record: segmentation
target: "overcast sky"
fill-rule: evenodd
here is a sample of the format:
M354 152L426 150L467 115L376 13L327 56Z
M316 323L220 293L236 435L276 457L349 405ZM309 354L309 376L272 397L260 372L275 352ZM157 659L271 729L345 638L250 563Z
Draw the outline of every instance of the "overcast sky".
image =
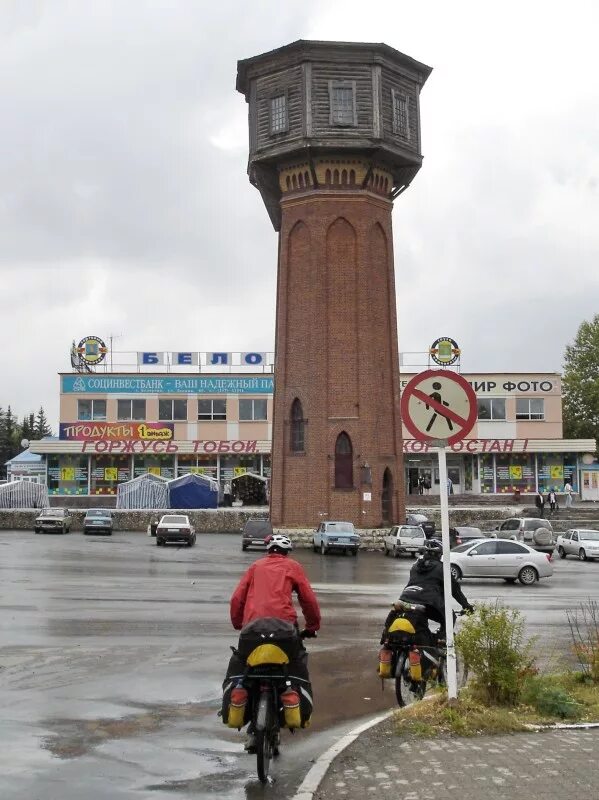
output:
M118 350L273 350L277 240L258 192L247 181L247 106L235 89L236 61L301 38L382 41L435 68L421 95L424 166L410 189L397 200L394 212L400 351L423 351L440 335L452 335L462 347L462 371L559 371L565 345L573 339L579 323L599 311L599 4L593 0L496 2L373 0L254 0L250 2L181 0L0 0L0 318L2 322L0 405L23 414L44 404L55 427L58 415L58 371L69 369L69 345L87 334L120 336L113 344Z

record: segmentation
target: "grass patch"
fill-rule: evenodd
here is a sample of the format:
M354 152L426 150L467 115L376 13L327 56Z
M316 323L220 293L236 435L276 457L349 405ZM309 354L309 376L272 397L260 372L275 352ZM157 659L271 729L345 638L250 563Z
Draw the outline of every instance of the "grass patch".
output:
M416 703L397 712L394 718L394 726L396 734L427 738L442 736L470 737L487 734L504 734L527 731L530 725L547 725L566 722L599 722L599 684L592 683L579 673L567 673L543 676L537 676L527 679L523 688L521 702L514 706L487 705L471 686L464 689L456 702L449 705L445 693L435 694L424 702Z

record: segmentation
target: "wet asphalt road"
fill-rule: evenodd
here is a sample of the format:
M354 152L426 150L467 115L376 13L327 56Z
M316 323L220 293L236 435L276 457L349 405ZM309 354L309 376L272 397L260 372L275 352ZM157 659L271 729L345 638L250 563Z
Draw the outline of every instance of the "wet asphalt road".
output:
M393 691L382 691L375 674L380 628L390 603L405 584L412 561L387 559L379 553L361 552L358 558L314 555L310 550L296 550L295 557L304 565L321 603L324 623L319 639L309 644L316 713L312 728L292 736L284 732L282 754L273 768L274 784L263 788L256 780L254 759L242 753L242 735L227 729L217 717L222 677L235 636L228 621L228 599L243 570L260 553L241 553L238 535L199 535L196 548L155 548L153 539L137 533L117 533L112 537L57 536L0 531L0 664L1 742L0 797L15 800L97 800L135 798L278 798L290 798L314 758L360 719L393 706ZM464 581L463 588L470 602L498 597L525 612L530 633L538 635L543 656L553 662L570 648L564 610L589 596L596 598L599 563L555 562L556 575L531 587L509 586L500 581Z

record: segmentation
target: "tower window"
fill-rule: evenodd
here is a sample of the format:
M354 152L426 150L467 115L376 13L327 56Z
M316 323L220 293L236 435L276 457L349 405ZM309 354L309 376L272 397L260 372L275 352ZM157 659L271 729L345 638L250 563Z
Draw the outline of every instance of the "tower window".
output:
M392 89L393 111L393 133L406 139L410 139L409 132L409 99L408 95L402 93Z
M330 119L330 125L357 126L357 117L355 97L355 81L329 81Z
M290 452L301 453L305 452L305 422L303 414L303 409L300 400L296 398L292 403L291 412L290 437Z
M335 488L353 488L353 450L351 440L347 433L341 432L337 438L335 446Z
M273 134L284 132L288 130L287 103L287 98L285 94L281 94L270 98L270 132Z

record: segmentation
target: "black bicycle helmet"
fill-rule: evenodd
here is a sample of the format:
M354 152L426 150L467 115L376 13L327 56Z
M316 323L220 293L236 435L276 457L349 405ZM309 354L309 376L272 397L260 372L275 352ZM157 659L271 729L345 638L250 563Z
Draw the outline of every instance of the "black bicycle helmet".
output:
M442 542L437 539L427 539L424 543L422 550L425 558L432 558L441 559L443 552L443 547Z

